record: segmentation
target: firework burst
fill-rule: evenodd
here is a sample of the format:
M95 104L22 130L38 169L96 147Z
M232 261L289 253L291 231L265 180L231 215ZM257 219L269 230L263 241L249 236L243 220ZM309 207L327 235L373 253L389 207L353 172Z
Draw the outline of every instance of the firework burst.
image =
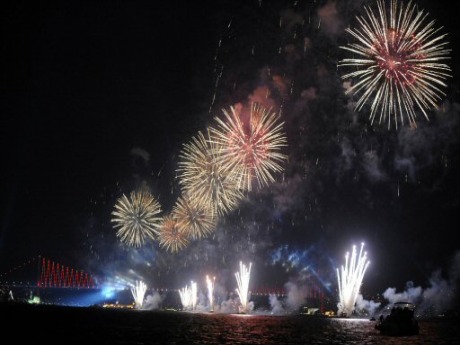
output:
M160 247L164 248L173 253L177 252L183 249L188 246L189 242L188 236L183 232L179 229L177 222L173 217L169 215L164 218L159 228L158 240Z
M172 211L172 216L177 222L177 226L180 232L185 234L192 239L198 239L207 237L214 229L216 222L213 212L204 206L199 204L196 200L192 200L184 197L179 197Z
M132 191L129 199L125 194L116 201L115 210L111 213L113 216L111 222L115 223L114 228L118 228L116 236L124 243L130 246L139 247L145 244L147 239L154 239L161 221L161 217L156 216L161 212L161 207L158 201L147 191Z
M257 180L259 187L265 186L275 181L273 173L283 171L282 164L288 157L280 152L283 146L287 146L287 140L283 130L283 122L278 122L279 116L257 104L253 103L248 119L244 121L241 106L231 107L229 112L223 108L225 121L217 117L215 118L218 124L217 128L211 128L212 140L218 143L222 146L221 162L226 169L235 171L238 188L250 191L252 190L253 179Z
M372 125L377 116L379 123L387 122L390 129L392 118L397 129L399 121L403 125L405 115L411 126L416 127L416 109L420 110L428 121L427 110L437 107L437 103L445 96L443 89L447 86L445 81L450 75L450 67L442 61L449 59L450 49L447 49L446 34L439 34L440 29L434 28L434 21L426 23L428 14L419 9L410 0L406 7L402 4L398 5L397 0L391 0L389 12L383 0L377 0L377 14L369 7L365 8L366 17L356 17L360 27L353 29L349 27L346 31L357 41L346 46L340 47L358 56L340 61L338 66L347 66L355 68L353 72L343 75L342 79L358 78L358 81L346 93L360 94L356 107L359 112L367 101L371 102L370 120Z
M237 186L235 173L220 163L220 155L222 152L222 148L217 142L210 140L210 134L208 129L206 137L201 131L197 136L192 138L191 142L185 144L180 155L180 160L178 165L179 181L185 194L187 194L189 199L193 199L210 210L216 210L218 215L223 215L231 211L237 207L238 203L244 196Z

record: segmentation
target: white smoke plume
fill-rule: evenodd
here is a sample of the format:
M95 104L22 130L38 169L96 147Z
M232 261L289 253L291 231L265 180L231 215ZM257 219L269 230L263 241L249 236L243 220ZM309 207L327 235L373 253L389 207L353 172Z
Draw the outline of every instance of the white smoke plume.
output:
M411 280L406 283L405 291L397 292L396 288L392 287L387 288L382 296L391 304L397 302L408 302L416 304L416 314L420 317L433 317L441 315L446 312L450 311L458 301L458 290L460 274L460 252L456 252L448 272L448 278L443 278L441 269L439 269L433 272L429 280L429 285L426 289L420 286L415 286Z
M152 294L154 295L147 295L145 299L143 304L142 309L147 310L154 310L159 309L162 301L163 301L163 297L157 292L156 291Z

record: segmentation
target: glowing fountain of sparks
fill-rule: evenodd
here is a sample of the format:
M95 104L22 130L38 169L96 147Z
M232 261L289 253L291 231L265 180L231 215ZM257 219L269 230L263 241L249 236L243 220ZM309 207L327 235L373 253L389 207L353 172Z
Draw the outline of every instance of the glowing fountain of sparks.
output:
M444 81L450 76L450 67L442 61L448 60L451 49L447 49L446 34L437 34L441 30L434 27L434 20L425 24L428 14L418 9L416 4L409 1L406 7L395 0L388 1L389 5L389 12L383 0L377 0L377 14L370 7L365 7L366 17L356 17L360 27L345 30L357 41L342 47L356 56L339 62L339 66L351 66L354 70L342 76L342 79L357 78L358 82L346 91L355 94L360 93L360 97L355 107L359 112L367 101L371 100L370 120L372 125L377 115L380 123L385 120L390 128L392 118L397 129L399 120L404 125L404 113L408 119L409 125L416 127L416 109L418 108L428 121L427 109L435 108L445 94L442 89L448 87Z
M249 290L250 273L252 264L251 262L247 268L240 260L240 271L235 273L235 276L237 281L238 287L236 290L240 300L239 313L245 314L248 310Z
M179 293L182 306L184 310L186 310L190 309L191 303L191 294L190 289L188 286L182 287L184 288L179 289Z
M207 286L208 292L208 296L210 307L210 312L213 312L214 310L214 300L213 296L214 292L214 287L215 277L214 277L211 279L207 274L206 279Z
M197 286L196 282L192 281L190 287L186 286L181 289L179 289L179 293L182 305L184 310L195 310L197 302Z
M142 281L136 281L136 282L135 286L131 287L131 292L134 298L135 305L136 309L141 309L143 304L145 294L147 290L147 285Z
M353 246L353 249L350 261L348 251L345 257L345 266L341 265L341 270L337 269L339 294L338 315L349 316L353 313L355 305L365 273L370 263L367 259L367 252L363 252L364 243L363 242L358 256L357 253L356 246Z
M197 297L197 283L192 281L191 284L191 302L192 310L195 310L196 308L198 298Z

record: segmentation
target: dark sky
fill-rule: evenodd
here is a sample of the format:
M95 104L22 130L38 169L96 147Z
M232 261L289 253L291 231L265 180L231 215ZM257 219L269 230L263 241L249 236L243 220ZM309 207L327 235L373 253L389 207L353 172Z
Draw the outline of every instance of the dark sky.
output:
M452 281L452 261L460 248L454 237L458 228L460 159L459 140L458 46L460 31L457 18L451 18L449 9L438 2L418 1L449 37L452 74L440 111L429 111L430 122L419 116L415 131L407 126L389 130L383 125L370 126L366 111L356 112L349 106L350 99L345 95L336 62L347 54L338 47L346 43L345 27L356 24L354 18L368 1L329 2L325 1L247 1L158 2L147 1L67 2L51 5L14 1L2 5L1 54L1 136L2 148L1 193L0 268L5 271L39 254L70 266L109 276L115 272L128 275L129 269L157 283L183 286L183 272L234 272L240 259L254 262L254 276L266 285L280 285L289 280L301 281L303 272L318 273L333 294L336 284L335 268L342 264L345 252L364 241L371 265L362 284L368 294L383 293L388 286L403 291L408 281L428 289L433 272L442 268L442 279ZM276 176L278 182L250 194L235 212L220 222L211 238L197 242L175 256L167 253L153 244L139 250L129 249L117 241L109 216L118 197L146 184L159 199L163 209L169 211L179 194L175 174L180 146L222 114L220 109L257 99L266 89L272 92L266 101L281 110L288 141L285 173Z

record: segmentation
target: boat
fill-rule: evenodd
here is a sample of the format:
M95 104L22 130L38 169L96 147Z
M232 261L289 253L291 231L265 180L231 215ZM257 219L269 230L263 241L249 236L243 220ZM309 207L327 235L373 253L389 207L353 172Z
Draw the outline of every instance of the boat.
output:
M387 310L390 310L389 314L385 315L382 314L374 327L382 333L380 334L391 336L406 336L417 335L419 332L419 325L414 313L415 311L415 304L408 302L398 302L391 305Z

